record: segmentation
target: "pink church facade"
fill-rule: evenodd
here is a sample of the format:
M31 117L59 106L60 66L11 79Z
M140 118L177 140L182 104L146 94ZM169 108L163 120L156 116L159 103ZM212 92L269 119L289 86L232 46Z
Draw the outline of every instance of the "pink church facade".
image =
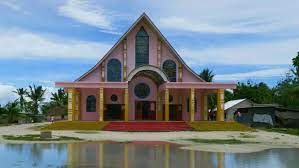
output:
M206 82L202 79L189 67L186 64L153 23L146 14L142 14L128 30L98 63L91 69L73 82L55 82L56 87L65 88L68 92L68 120L96 121L133 121L140 120L163 121L186 121L207 120L208 111L207 106L207 95L213 93L217 93L217 120L221 121L224 120L224 89L234 89L236 86L232 83L218 83Z

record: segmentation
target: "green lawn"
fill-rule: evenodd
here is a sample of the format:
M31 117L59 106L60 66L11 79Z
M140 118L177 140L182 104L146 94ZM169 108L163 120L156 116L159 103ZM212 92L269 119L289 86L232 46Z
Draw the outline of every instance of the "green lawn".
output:
M80 138L64 136L61 136L53 138L41 138L39 134L29 134L27 135L3 135L2 137L7 140L11 140L28 141L59 141L76 140L81 140Z
M288 134L292 135L296 135L299 136L299 128L266 128L268 129L264 129L264 130L272 132L276 132Z
M249 142L243 141L236 139L187 139L185 140L191 141L196 143L200 143L215 144L240 144L251 143L255 143L253 142Z
M255 130L245 125L232 121L195 121L197 122L193 122L187 123L194 129L192 130L199 131L253 131Z

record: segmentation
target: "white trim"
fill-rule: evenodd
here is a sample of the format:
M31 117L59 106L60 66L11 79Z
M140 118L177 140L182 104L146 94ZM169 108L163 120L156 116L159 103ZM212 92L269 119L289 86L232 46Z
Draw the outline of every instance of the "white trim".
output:
M167 40L160 31L154 24L148 16L144 13L143 13L121 37L114 45L102 58L99 62L88 71L81 76L77 79L74 81L79 81L82 79L98 67L112 52L126 37L135 27L143 18L147 21L149 22L150 26L152 26L162 40L161 41L165 42L166 46L168 46L170 49L184 66L186 67L189 72L190 72L203 82L205 82L202 78L187 65L179 55L176 51Z
M165 73L158 68L150 65L146 65L144 66L143 66L136 68L130 72L127 78L127 81L131 81L135 75L139 72L147 70L148 71L153 71L159 74L165 82L168 82L168 79Z

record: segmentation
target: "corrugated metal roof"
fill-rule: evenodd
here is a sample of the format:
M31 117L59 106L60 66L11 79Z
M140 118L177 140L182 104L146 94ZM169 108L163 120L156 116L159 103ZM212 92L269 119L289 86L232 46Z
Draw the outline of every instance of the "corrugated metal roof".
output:
M229 101L224 104L224 110L226 110L244 101L245 100L247 99L236 99L238 100L233 100ZM217 111L217 108L216 108L212 111Z

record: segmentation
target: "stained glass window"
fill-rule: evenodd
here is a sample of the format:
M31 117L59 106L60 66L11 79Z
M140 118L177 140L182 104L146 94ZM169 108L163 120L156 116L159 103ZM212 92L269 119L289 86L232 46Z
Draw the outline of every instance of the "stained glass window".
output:
M119 60L115 59L110 59L107 65L107 81L116 82L120 82L121 80L121 62Z
M147 84L143 83L140 83L136 85L134 89L134 92L137 97L143 99L147 97L148 95L149 97L150 92L150 88Z
M135 67L141 66L144 65L148 65L149 63L149 37L147 33L144 28L145 27L141 27L141 28L136 35L135 42Z
M86 102L86 112L96 112L96 97L93 95L91 95L87 97Z
M163 64L163 70L166 74L167 75L170 82L176 82L176 63L172 60L166 60Z

